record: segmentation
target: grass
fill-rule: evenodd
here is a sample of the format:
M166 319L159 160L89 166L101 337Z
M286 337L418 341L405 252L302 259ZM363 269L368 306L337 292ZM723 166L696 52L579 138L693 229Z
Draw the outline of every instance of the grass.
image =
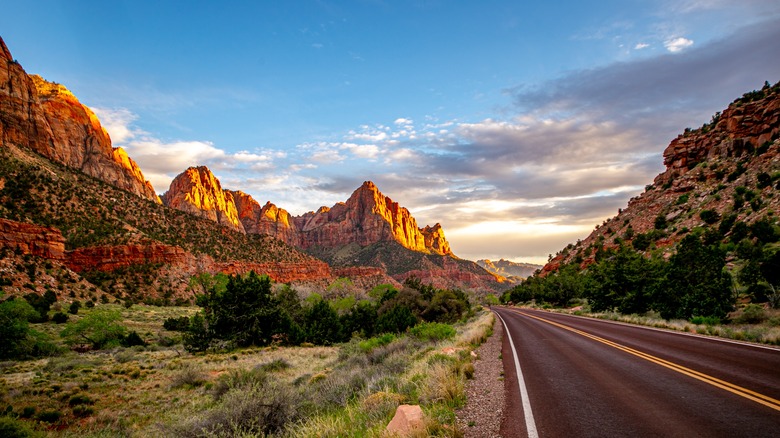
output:
M0 411L9 410L10 427L22 426L48 436L84 437L165 435L172 436L380 436L400 403L421 404L426 416L424 436L463 436L455 420L454 409L466 403L462 385L473 373L471 349L489 336L494 316L484 309L470 320L445 328L436 326L435 333L454 331L454 335L422 339L411 334L383 336L330 347L247 348L226 353L193 355L185 352L179 343L162 347L160 341L177 335L161 328L165 319L190 314L193 308L139 306L125 307L113 304L96 306L116 309L122 312L122 323L139 333L150 345L80 353L70 352L58 357L27 361L0 362ZM36 327L54 334L63 327L48 323ZM82 309L73 319L87 315L92 310Z
M743 308L732 314L733 319L731 324L720 323L718 319L696 317L689 320L666 320L651 312L645 315L625 315L615 312L604 312L594 313L579 311L573 313L578 315L633 324L720 337L737 340L761 343L772 345L780 345L780 310L764 310L765 317L758 323L745 323L741 321L754 321L756 317L749 312L747 318ZM755 312L754 310L746 309L750 312Z

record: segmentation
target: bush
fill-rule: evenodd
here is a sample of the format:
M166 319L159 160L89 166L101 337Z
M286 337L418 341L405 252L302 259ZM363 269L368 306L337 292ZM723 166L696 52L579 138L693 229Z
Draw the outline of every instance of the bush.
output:
M733 318L733 322L740 324L758 324L765 321L767 318L766 312L762 306L755 304L749 304L739 312L737 312L737 315Z
M717 212L713 210L708 209L706 210L702 210L699 215L700 217L705 223L710 224L714 224L714 223L719 221L720 217L718 213Z
M211 410L197 414L178 425L173 427L173 435L180 436L263 436L282 432L286 426L298 420L301 416L303 398L290 386L282 383L269 381L264 384L256 384L246 388L228 391L217 405Z
M410 334L423 341L437 341L451 338L455 336L456 332L454 328L448 324L440 323L422 323L410 328Z
M201 371L191 366L183 369L174 377L171 383L171 388L177 388L188 387L190 388L202 386L206 381L206 375Z
M69 307L68 312L75 315L77 314L81 307L81 302L77 300L71 303Z
M175 331L185 331L189 328L190 320L187 316L183 316L178 318L172 317L168 318L164 321L163 326L166 330Z
M138 346L142 346L147 344L140 336L136 331L132 331L126 336L122 339L121 344L126 347Z
M70 398L68 402L69 406L73 407L79 405L90 405L94 404L94 400L85 395L81 394L76 394Z
M395 335L391 333L384 333L384 334L359 342L359 348L364 352L369 352L377 347L386 345L392 342L396 339Z
M83 405L77 405L72 409L74 416L79 417L81 418L90 416L94 413L94 409L92 407Z
M62 415L61 411L51 410L47 410L49 411L44 411L38 414L35 418L40 421L48 423L55 423L61 419Z
M68 324L61 334L68 344L73 345L87 342L95 349L100 349L105 347L116 346L124 339L126 328L118 323L122 318L118 311L106 310L97 310L90 313L86 316L78 321Z
M386 312L379 316L377 323L377 332L383 332L402 333L409 327L416 325L417 319L408 307L401 305L396 305Z
M60 312L56 312L52 317L52 321L56 323L57 324L62 324L67 322L69 318L67 314Z
M279 358L263 364L257 366L257 370L265 372L270 372L281 371L289 368L292 366L283 358Z
M708 317L703 316L695 316L689 319L692 324L713 326L721 323L721 319L717 317L707 316Z
M42 436L29 427L25 422L6 416L0 416L0 437L7 438L30 438Z

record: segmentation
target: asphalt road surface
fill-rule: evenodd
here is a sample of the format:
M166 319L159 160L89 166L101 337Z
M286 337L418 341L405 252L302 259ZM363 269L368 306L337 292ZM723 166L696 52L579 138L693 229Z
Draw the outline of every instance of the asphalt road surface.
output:
M508 400L500 432L506 437L780 437L780 353L778 349L540 311L493 307L506 325L502 351Z

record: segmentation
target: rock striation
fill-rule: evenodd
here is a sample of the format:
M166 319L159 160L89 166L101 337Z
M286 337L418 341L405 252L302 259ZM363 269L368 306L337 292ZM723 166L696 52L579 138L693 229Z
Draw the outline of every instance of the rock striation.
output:
M163 194L161 198L164 205L201 217L208 219L238 231L245 232L244 227L239 219L238 213L233 195L230 191L223 190L219 181L206 166L188 168L173 180L168 191Z
M16 251L23 255L28 254L48 259L61 260L65 259L65 240L61 232L55 228L41 226L13 221L5 219L0 219L0 248Z
M28 75L19 63L13 59L9 50L0 37L0 138L3 144L12 144L27 147L49 159L66 165L120 188L158 203L159 199L150 183L144 178L142 172L123 150L112 147L111 140L93 112L85 106L64 86L46 81L38 75Z

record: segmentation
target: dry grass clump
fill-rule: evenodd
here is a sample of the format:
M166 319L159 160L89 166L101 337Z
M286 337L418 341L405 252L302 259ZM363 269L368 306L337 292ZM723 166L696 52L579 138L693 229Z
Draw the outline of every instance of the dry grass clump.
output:
M718 320L696 317L690 321L682 320L665 320L652 313L645 315L625 315L614 312L593 313L575 312L579 315L633 324L720 337L731 339L762 343L773 345L780 345L780 310L765 309L760 306L751 304L730 314L732 324L721 324Z
M215 437L260 436L278 433L284 430L287 425L298 420L301 414L302 396L297 389L282 382L269 380L261 384L252 383L247 386L240 386L233 388L223 395L217 405L205 412L194 413L177 424L162 428L171 435L178 437Z

